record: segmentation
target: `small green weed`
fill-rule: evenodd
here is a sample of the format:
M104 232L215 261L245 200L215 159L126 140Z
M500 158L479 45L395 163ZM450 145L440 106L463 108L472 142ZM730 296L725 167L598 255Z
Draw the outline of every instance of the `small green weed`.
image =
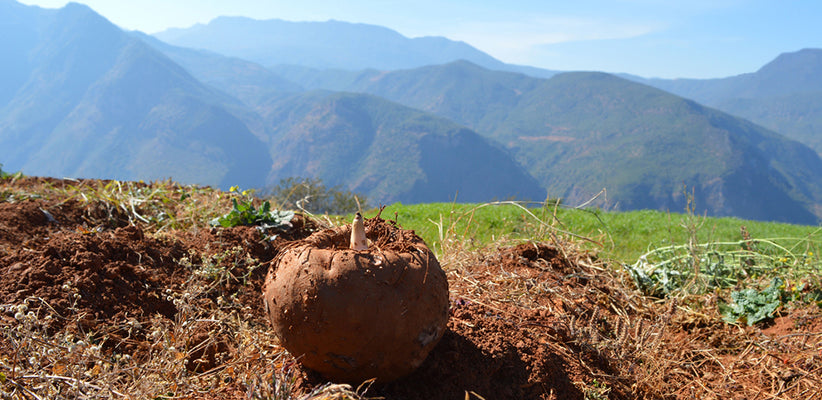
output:
M819 274L819 266L811 250L821 243L816 236L818 229L805 237L760 239L753 238L744 224L738 227L741 240L734 241L700 240L708 218L694 214L692 197L688 195L688 206L679 226L686 232L685 244L675 244L654 248L641 255L636 263L624 266L640 289L647 294L657 296L677 294L703 294L713 290L748 286L771 278L798 279Z
M583 389L586 400L607 400L611 389L607 384L597 381L599 380L594 379L591 384L584 387Z
M290 222L295 215L293 211L272 210L269 200L263 201L259 209L254 206L252 199L247 191L243 191L243 200L239 202L235 196L231 199L233 207L230 212L214 219L209 223L213 226L230 227L245 225L252 225L259 226L264 230L274 229L275 230L284 230L292 226ZM237 191L236 186L231 188L231 192Z
M7 179L18 179L23 177L23 175L21 171L10 173L2 169L3 165L4 164L0 163L0 180Z

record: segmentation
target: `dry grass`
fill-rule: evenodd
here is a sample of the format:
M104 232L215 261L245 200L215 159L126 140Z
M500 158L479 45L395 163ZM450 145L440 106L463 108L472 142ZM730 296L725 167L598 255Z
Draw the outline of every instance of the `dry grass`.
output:
M694 295L685 291L676 296L663 299L645 296L626 272L614 268L580 245L582 241L593 243L598 241L567 234L556 219L550 224L540 220L533 225L534 234L557 249L564 263L573 270L566 273L589 283L583 289L534 273L533 267L551 269L541 259L525 270L504 269L499 248L516 244L504 238L487 248L466 250L458 239L459 233L441 228L444 258L453 292L467 300L481 304L514 320L523 320L523 314L516 310L545 310L561 323L563 335L544 342L552 351L569 359L578 359L585 365L579 354L589 351L608 361L619 374L575 383L592 399L607 399L612 385L623 383L628 389L629 398L668 399L710 398L779 399L822 399L822 333L805 330L801 324L811 321L822 328L822 314L817 306L797 304L780 309L787 320L796 325L796 332L776 334L763 332L763 327L742 327L725 323L716 308L717 292ZM594 368L586 367L595 376Z
M57 315L45 302L33 298L21 305L3 305L4 311L18 314L17 320L4 320L2 341L9 347L0 361L0 379L3 398L57 399L62 398L117 399L212 398L283 399L362 399L356 390L346 385L324 385L300 396L296 391L295 361L279 344L277 339L266 326L253 316L249 307L227 296L219 298L216 307L202 307L213 302L203 301L219 287L210 271L199 273L194 271L184 286L178 290L169 290L165 293L174 303L178 311L173 321L157 316L145 321L130 319L90 332L78 332L70 327L81 325L82 315ZM140 356L133 357L117 350L117 346L134 342L141 347ZM57 319L63 319L69 329L52 332L51 325ZM204 372L195 368L197 364L216 365Z
M223 290L228 279L247 281L253 269L262 267L259 262L237 248L221 253L199 255L195 252L177 262L188 270L188 277L183 284L170 287L162 294L175 305L177 312L173 321L158 315L140 319L131 317L86 331L87 316L75 310L62 316L43 299L31 297L19 304L0 304L0 398L31 399L90 398L96 399L231 398L258 399L361 399L366 388L352 388L346 385L320 385L306 394L296 390L297 379L296 360L282 348L263 320L253 315L251 308ZM11 203L31 199L48 199L64 203L79 202L87 227L77 228L93 232L128 225L139 225L149 235L173 237L172 232L207 228L208 221L231 208L231 194L208 188L178 185L168 181L150 183L85 180L44 180L20 177L33 180L19 187L13 179L3 182L3 201ZM66 283L63 289L79 295L76 288Z
M624 398L669 399L709 398L784 399L822 399L822 333L802 329L802 323L819 324L819 308L783 309L796 326L790 333L768 334L759 327L744 328L723 323L716 309L716 293L683 295L667 299L647 297L637 290L628 275L597 259L586 243L598 243L600 238L581 238L568 232L553 215L531 215L533 220L524 226L534 246L544 242L558 251L560 266L541 260L529 262L528 268L506 269L501 248L524 242L505 238L481 249L461 239L464 233L456 229L458 220L472 220L471 212L436 221L440 234L440 261L449 274L452 296L481 304L515 321L524 321L522 312L546 312L555 323L552 330L540 330L544 345L553 353L575 362L586 378L573 382L591 399ZM81 314L59 315L43 299L31 298L21 304L2 304L0 347L0 397L25 399L92 398L99 399L230 398L263 399L367 399L369 387L327 384L300 393L296 360L283 349L262 320L253 316L251 308L221 290L223 280L236 278L229 266L208 256L180 260L191 271L185 283L166 292L179 311L173 320L157 317L141 320L129 318L91 332L83 331ZM24 192L15 190L13 184L3 188L3 198L50 197L87 203L93 209L104 211L93 221L139 224L154 235L206 226L207 221L230 208L230 195L206 188L181 187L168 182L149 184L110 182L47 183ZM242 264L244 273L260 266L237 252L227 258ZM606 362L614 373L603 375L593 362ZM127 344L139 347L135 357L119 349ZM68 329L53 329L57 321ZM211 366L199 370L191 365Z

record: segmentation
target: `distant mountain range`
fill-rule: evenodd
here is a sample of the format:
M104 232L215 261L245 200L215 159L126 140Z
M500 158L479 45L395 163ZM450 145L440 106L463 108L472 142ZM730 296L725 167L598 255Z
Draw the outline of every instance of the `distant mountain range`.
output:
M137 34L125 33L85 6L73 3L55 12L4 1L0 3L0 27L16 26L36 27L17 50L16 80L0 79L14 94L0 105L0 159L7 170L22 169L26 174L123 179L157 179L172 177L182 182L222 186L262 187L285 175L320 175L328 185L344 184L367 193L374 201L446 201L454 199L480 201L513 196L541 200L545 191L503 150L465 128L439 118L376 98L363 100L360 108L329 106L329 96L304 96L295 110L291 102L278 103L265 93L285 93L303 90L250 62L168 47L190 72L164 55ZM473 156L441 161L439 150ZM319 151L301 153L302 145L319 141ZM226 93L246 94L245 101L258 100L253 108ZM401 142L392 154L384 145ZM342 136L340 129L350 124L354 128ZM366 171L359 175L341 173L353 170ZM264 102L281 106L276 111ZM403 134L414 128L413 136ZM210 84L197 80L191 72ZM368 115L383 112L382 117Z
M376 25L358 24L332 20L324 22L295 22L279 20L258 20L242 17L219 17L207 24L198 24L189 28L173 28L153 35L164 42L178 46L206 50L232 57L244 59L269 67L280 65L296 65L322 69L357 70L371 68L386 70L403 69L445 63L461 59L492 69L520 72L542 77L551 77L556 72L533 67L506 64L463 42L454 41L441 37L408 38L390 29Z
M57 11L0 1L0 74L0 161L6 169L37 175L135 179L173 178L184 183L261 188L288 176L321 177L324 182L367 194L374 202L481 201L509 198L541 200L547 195L578 205L606 189L595 205L623 210L643 208L684 210L688 193L694 193L698 213L815 224L822 215L822 161L815 150L734 115L749 112L767 122L814 126L816 84L815 49L781 57L755 74L713 81L662 81L589 72L559 73L504 64L463 43L440 38L408 39L386 28L338 22L306 23L220 18L208 24L151 36L120 30L85 6L72 3ZM713 103L724 112L701 105Z
M339 90L369 93L451 119L507 146L532 175L556 197L561 197L571 204L581 204L606 188L611 205L622 209L655 208L683 210L686 202L685 187L694 190L699 207L720 215L735 215L746 218L815 221L813 208L822 198L822 162L810 149L756 125L659 90L603 73L563 73L546 80L507 72L491 71L463 61L449 64L389 72L366 71L353 80L345 79L346 85L333 85Z

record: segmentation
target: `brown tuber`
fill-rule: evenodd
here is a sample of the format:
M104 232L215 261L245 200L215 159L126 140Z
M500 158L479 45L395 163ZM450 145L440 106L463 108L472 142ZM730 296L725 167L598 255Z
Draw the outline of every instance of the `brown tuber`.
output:
M419 366L443 335L449 316L448 283L445 275L433 253L413 231L404 230L377 217L363 221L359 213L352 225L320 231L284 250L269 270L263 290L263 298L273 329L284 347L304 365L335 381L354 383L376 378L378 382L387 382L409 374Z

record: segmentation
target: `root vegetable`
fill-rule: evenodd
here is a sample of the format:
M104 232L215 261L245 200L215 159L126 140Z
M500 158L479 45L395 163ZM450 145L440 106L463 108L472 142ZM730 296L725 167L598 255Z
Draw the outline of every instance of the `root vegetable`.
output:
M304 365L335 381L355 383L374 378L381 382L387 382L409 374L421 364L443 335L449 315L448 286L446 277L434 255L421 239L411 231L403 230L377 217L365 221L365 229L358 233L364 222L359 215L352 225L318 232L282 252L267 274L263 295L265 304L273 328L284 347Z

